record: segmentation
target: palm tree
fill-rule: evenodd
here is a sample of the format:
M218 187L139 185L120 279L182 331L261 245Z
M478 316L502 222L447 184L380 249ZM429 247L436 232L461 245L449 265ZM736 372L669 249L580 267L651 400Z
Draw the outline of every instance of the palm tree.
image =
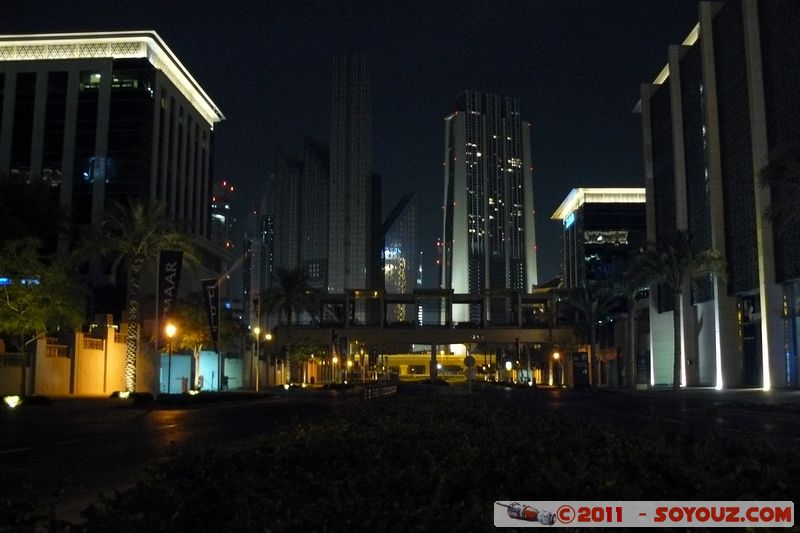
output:
M112 258L111 272L114 277L123 262L127 268L127 306L128 327L126 338L125 384L127 391L134 391L136 382L136 365L139 343L141 275L143 267L156 259L161 250L182 250L187 258L192 258L192 249L185 234L175 229L171 218L168 213L166 204L156 199L145 202L139 199L128 199L128 203L111 202L99 231L89 235L78 248L78 255L84 257L90 253L103 255Z
M671 292L673 299L673 322L674 344L673 379L673 390L679 390L681 374L682 304L684 292L688 284L700 275L709 273L722 274L726 265L718 251L711 249L698 249L693 243L687 231L678 230L665 240L659 240L656 245L650 247L643 257L641 267L651 281L662 284Z
M591 387L595 385L593 366L597 361L597 324L605 319L618 302L616 297L610 287L600 282L588 281L582 286L571 289L568 298L568 303L580 314L582 323L588 331L590 340L590 349L588 361L589 381Z
M800 143L795 143L786 148L770 155L770 161L762 170L760 174L761 186L765 187L769 186L771 190L772 201L768 214L769 218L777 225L779 232L784 232L791 228L795 227L800 220L800 205L795 199L800 198Z
M614 287L616 294L624 300L627 309L626 330L627 357L625 367L627 387L636 387L636 301L639 294L646 287L649 280L647 271L642 268L642 254L629 257L619 277L615 280Z
M287 356L290 345L291 328L294 322L294 318L302 313L307 311L314 319L317 309L317 294L310 284L307 272L302 269L290 269L280 268L275 271L272 287L262 297L263 304L267 313L277 315L278 324L282 323L281 318L285 315L289 341L287 345Z

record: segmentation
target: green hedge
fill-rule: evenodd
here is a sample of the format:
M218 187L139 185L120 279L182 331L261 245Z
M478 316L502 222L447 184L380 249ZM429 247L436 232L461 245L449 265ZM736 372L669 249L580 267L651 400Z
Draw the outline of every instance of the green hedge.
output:
M83 528L89 531L287 531L310 530L325 531L368 530L373 531L492 530L494 500L633 500L786 499L798 493L798 461L774 453L759 443L730 443L714 435L672 435L651 427L635 432L567 417L555 412L524 412L499 399L451 396L431 398L395 398L359 405L359 409L307 426L297 426L278 435L231 449L200 452L183 449L154 471L149 480L88 510Z

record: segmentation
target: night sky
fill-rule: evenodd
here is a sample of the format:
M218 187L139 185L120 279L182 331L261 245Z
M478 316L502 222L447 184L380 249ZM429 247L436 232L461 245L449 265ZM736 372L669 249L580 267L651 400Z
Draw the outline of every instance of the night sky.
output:
M384 214L405 191L416 190L421 249L425 256L425 286L437 283L431 260L441 231L444 118L451 112L454 96L468 89L519 97L524 119L531 121L539 282L546 282L559 272L560 225L549 217L572 188L582 186L643 186L639 116L632 113L642 82L651 82L666 62L668 45L681 42L697 21L697 0L561 0L428 2L352 1L309 2L166 0L2 0L1 34L71 31L156 30L228 118L216 128L216 177L229 179L240 186L239 208L245 210L273 168L277 145L301 148L303 135L329 141L330 59L332 53L355 50L367 52L371 62L375 170L384 176Z

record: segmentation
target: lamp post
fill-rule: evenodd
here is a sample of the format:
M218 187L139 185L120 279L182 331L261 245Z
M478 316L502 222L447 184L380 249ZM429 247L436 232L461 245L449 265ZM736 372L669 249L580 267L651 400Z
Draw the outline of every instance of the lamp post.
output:
M553 360L554 374L556 369L561 370L560 365L560 353L556 351L553 354ZM559 381L563 380L563 375L559 375L559 380L553 379L553 385L560 385ZM563 374L563 372L558 373Z
M255 337L255 341L253 345L254 358L253 358L255 383L254 387L256 392L260 391L259 390L259 363L258 356L259 358L260 338L260 327L256 326L253 330Z
M172 340L176 333L177 329L175 325L169 322L165 327L165 332L168 338L168 365L167 388L167 394L169 394L171 390L171 369L172 347Z
M348 379L348 374L353 365L353 361L350 359L348 359L346 364L345 377L345 383L347 383Z
M338 358L334 355L332 358L332 376L334 383L338 383L338 379L336 366L338 362Z
M267 374L267 386L271 385L270 384L270 379L271 359L268 348L266 349ZM269 331L265 335L264 339L267 343L272 341L272 335Z

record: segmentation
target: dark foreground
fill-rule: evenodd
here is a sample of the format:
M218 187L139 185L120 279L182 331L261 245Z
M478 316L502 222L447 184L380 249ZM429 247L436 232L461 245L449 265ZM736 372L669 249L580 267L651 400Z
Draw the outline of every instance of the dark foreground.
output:
M693 413L694 418L709 417L681 427L659 423L659 417L641 418L618 425L614 416L594 416L585 410L569 409L542 391L490 392L469 396L430 389L364 402L276 428L269 436L211 448L185 444L172 449L166 461L150 469L134 487L100 501L84 511L82 522L52 520L33 502L6 500L0 521L7 531L24 531L37 525L55 530L92 531L405 531L409 530L454 531L493 530L492 507L496 500L784 500L800 493L800 461L788 452L774 450L756 437L736 436L715 429L715 411Z

